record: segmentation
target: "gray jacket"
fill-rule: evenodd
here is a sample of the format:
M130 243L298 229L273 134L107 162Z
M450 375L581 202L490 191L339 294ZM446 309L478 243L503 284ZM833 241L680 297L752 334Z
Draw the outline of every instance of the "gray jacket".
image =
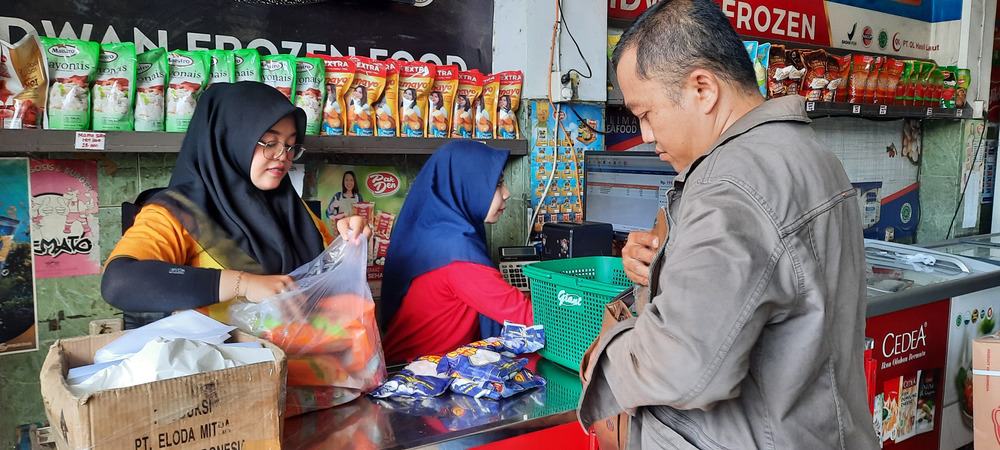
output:
M818 143L799 96L767 101L733 124L709 151L678 177L668 195L669 236L652 268L650 289L655 295L636 318L623 322L602 336L591 358L597 358L581 399L578 416L585 426L625 410L633 416L629 447L681 449L878 449L867 404L863 364L865 313L865 263L861 223L855 192L839 160Z

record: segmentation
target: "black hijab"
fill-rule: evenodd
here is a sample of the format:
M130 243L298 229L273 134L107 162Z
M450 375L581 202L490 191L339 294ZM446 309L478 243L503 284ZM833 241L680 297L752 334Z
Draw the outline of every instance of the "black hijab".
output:
M323 239L306 207L286 176L275 190L267 191L259 190L249 178L250 166L258 141L268 129L285 116L292 115L296 123L297 143L305 137L305 112L292 105L285 96L272 87L258 82L214 83L200 98L184 139L168 188L150 201L167 207L206 251L226 268L264 274L286 274L312 259L324 249Z

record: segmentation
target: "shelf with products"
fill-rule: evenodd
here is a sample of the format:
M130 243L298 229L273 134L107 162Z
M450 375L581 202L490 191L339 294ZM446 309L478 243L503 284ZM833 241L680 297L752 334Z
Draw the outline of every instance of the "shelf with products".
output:
M147 132L101 132L87 131L79 133L103 135L103 149L78 149L76 131L47 130L0 130L0 154L51 152L125 152L148 153L170 153L179 151L185 133ZM371 154L394 155L429 155L442 145L453 139L435 138L368 137L336 136L307 136L303 144L307 150L307 154ZM492 147L509 150L512 156L525 156L528 151L528 142L522 138L515 140L479 140Z
M969 119L974 117L971 108L948 108L877 104L862 104L831 102L824 102L806 101L805 106L808 115L813 118L832 117L855 117L869 119L883 119L887 120L900 119Z

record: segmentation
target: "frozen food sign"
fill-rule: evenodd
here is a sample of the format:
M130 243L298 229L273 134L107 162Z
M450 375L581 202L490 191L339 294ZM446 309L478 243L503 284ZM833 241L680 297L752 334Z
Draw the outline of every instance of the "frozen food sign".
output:
M464 70L469 68L488 69L492 66L493 1L483 1L472 9L459 0L423 1L420 8L399 4L349 0L294 6L243 4L228 5L224 14L219 14L220 3L195 0L178 0L170 2L138 2L122 0L105 0L90 3L85 7L66 6L66 2L58 0L38 0L30 2L8 2L0 13L0 40L15 42L27 32L35 32L39 35L104 42L135 42L139 52L158 47L173 49L225 49L256 48L263 54L290 54L301 56L310 53L335 55L359 55L382 59L389 57L410 61L417 60L442 64L457 64Z

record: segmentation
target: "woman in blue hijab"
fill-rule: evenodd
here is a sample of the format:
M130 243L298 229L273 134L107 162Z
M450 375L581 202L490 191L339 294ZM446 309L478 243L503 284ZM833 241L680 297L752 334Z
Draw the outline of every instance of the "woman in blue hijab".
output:
M442 354L479 338L479 314L501 323L505 320L526 324L532 323L531 304L520 291L506 282L491 261L486 242L485 224L498 222L509 196L502 174L509 152L495 149L474 141L456 141L444 145L431 156L414 181L393 231L385 265L381 306L380 323L388 330L383 344L388 363L404 362L428 354Z

